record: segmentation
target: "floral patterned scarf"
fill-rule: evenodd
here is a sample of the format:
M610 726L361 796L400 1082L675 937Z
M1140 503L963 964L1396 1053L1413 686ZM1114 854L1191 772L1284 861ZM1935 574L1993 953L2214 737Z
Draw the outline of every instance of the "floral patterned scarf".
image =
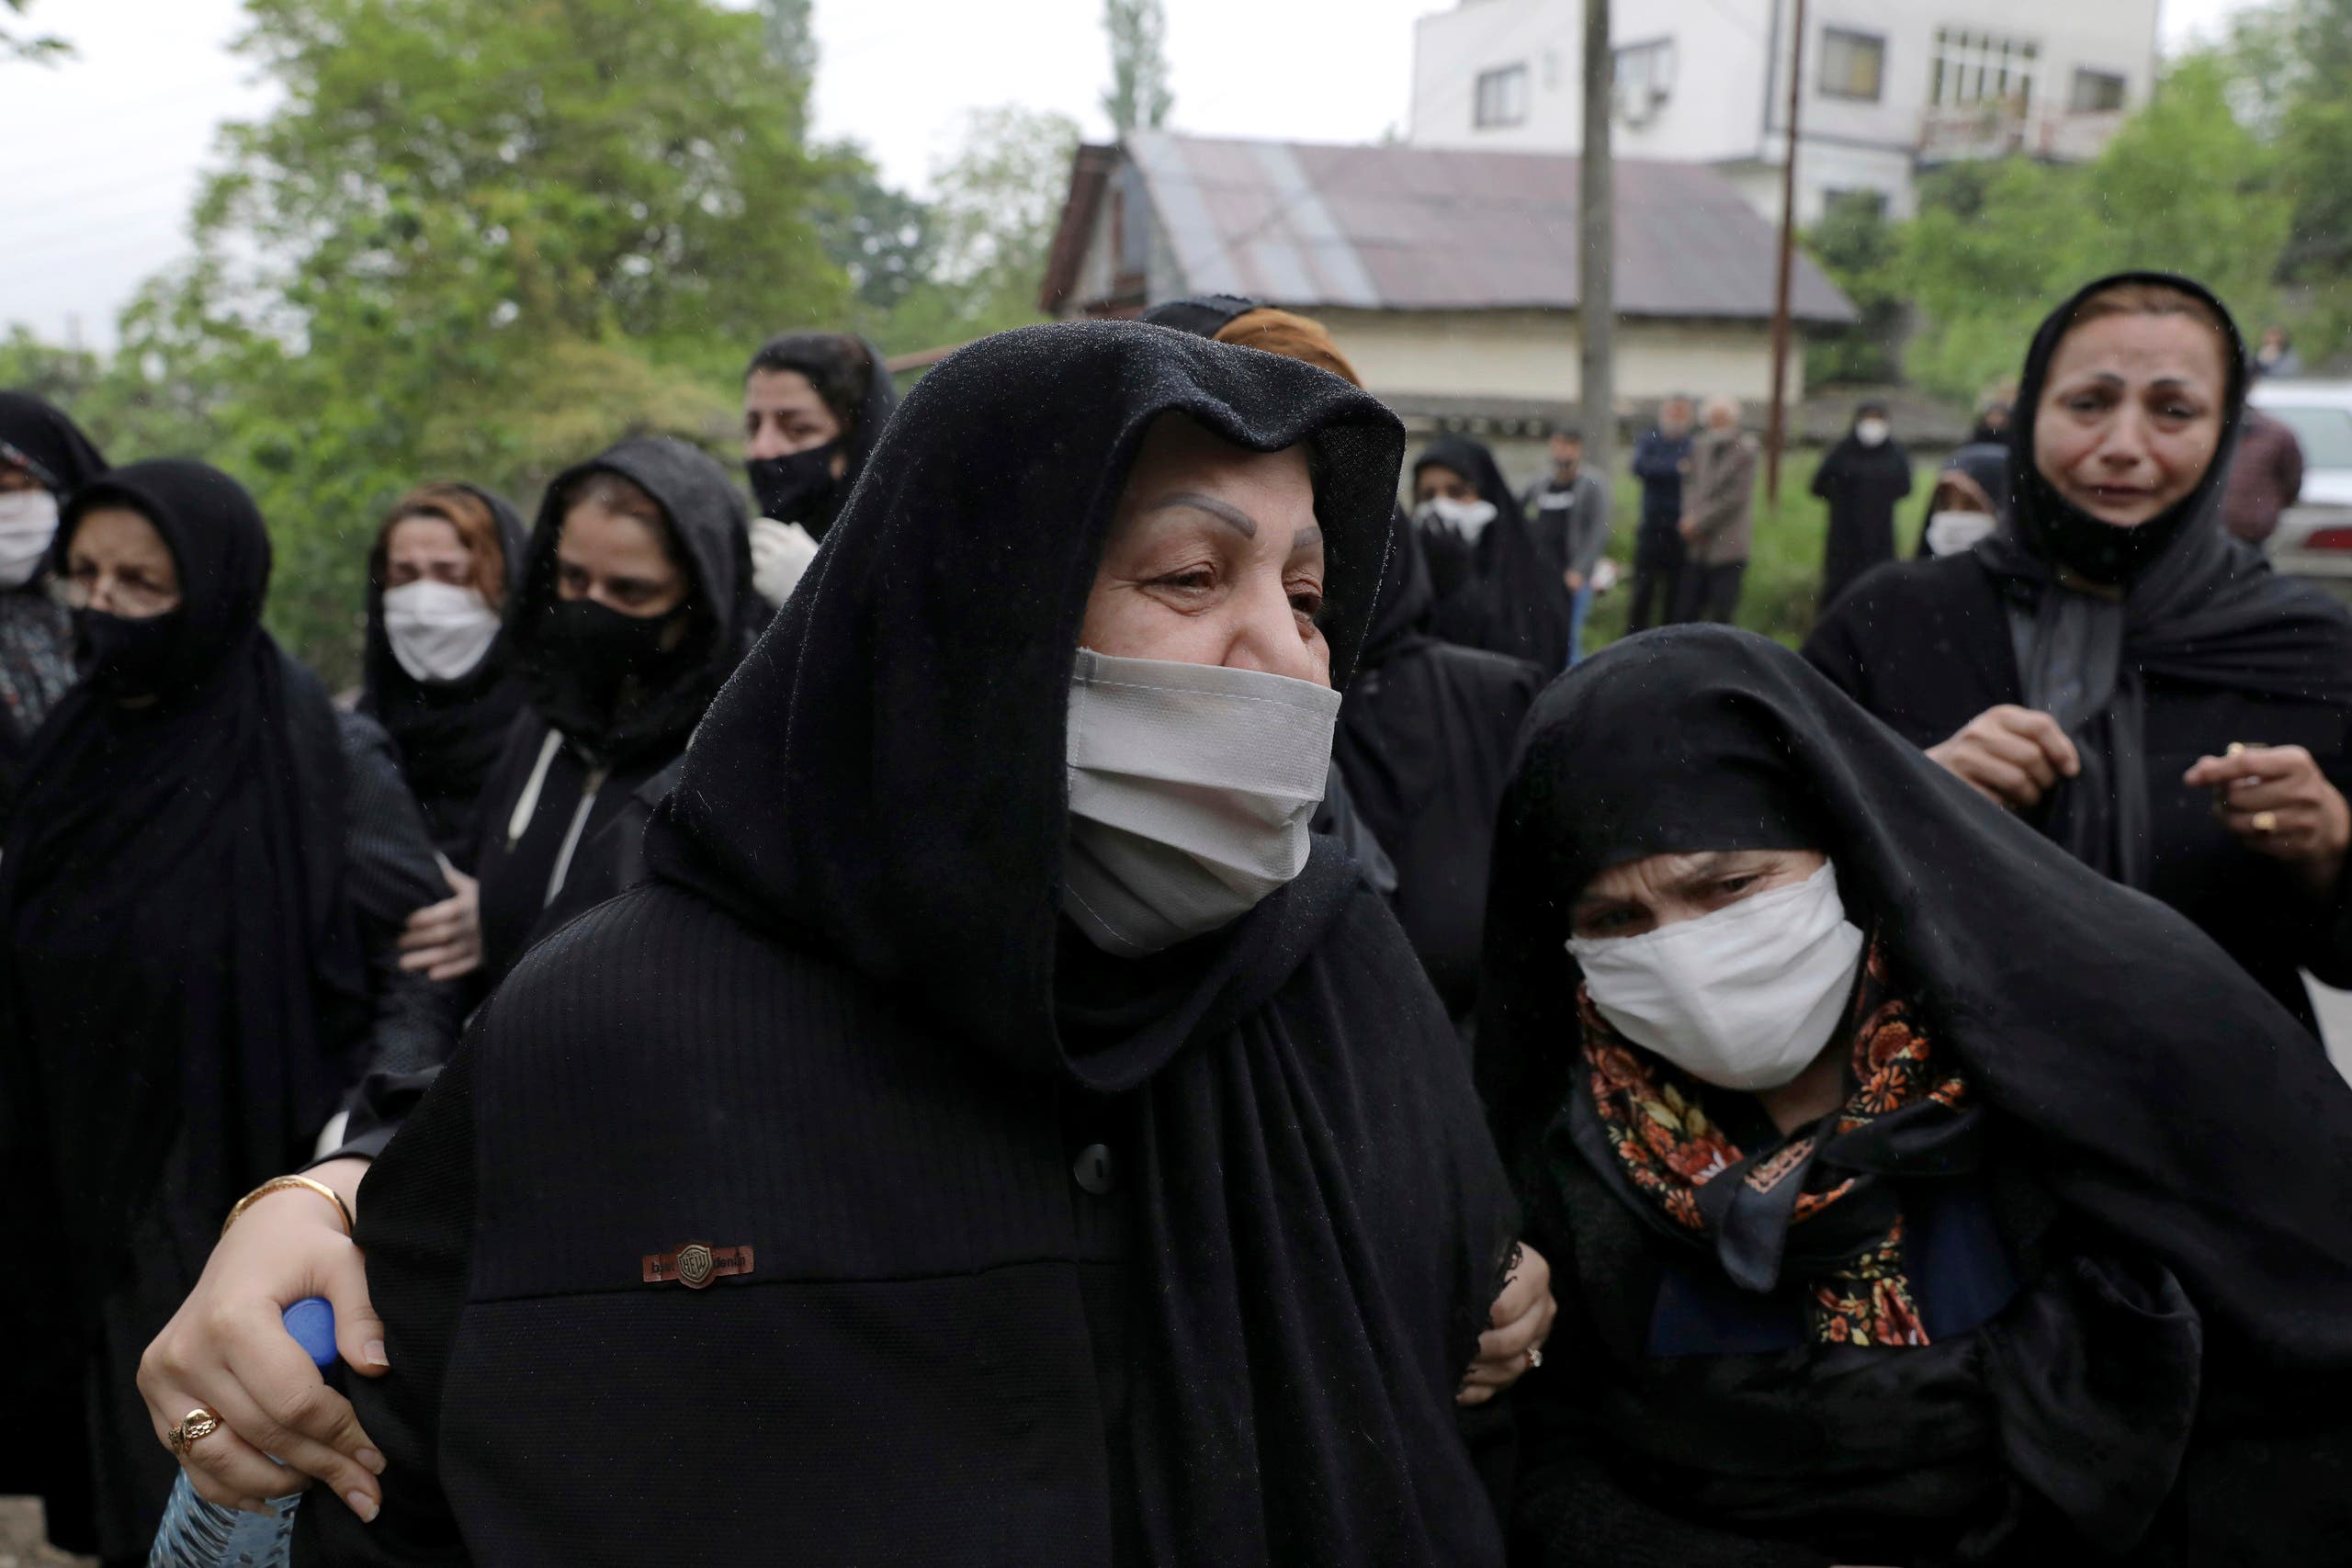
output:
M1618 1168L1670 1234L1714 1246L1735 1280L1750 1289L1771 1289L1783 1256L1806 1281L1808 1317L1816 1342L1892 1347L1928 1344L1905 1270L1903 1218L1887 1176L1962 1169L1973 1158L1974 1114L1962 1077L1939 1064L1909 1003L1891 991L1882 948L1872 942L1852 1012L1851 1094L1841 1111L1780 1145L1747 1156L1703 1108L1704 1089L1679 1070L1624 1039L1602 1018L1586 993L1578 995L1592 1106Z

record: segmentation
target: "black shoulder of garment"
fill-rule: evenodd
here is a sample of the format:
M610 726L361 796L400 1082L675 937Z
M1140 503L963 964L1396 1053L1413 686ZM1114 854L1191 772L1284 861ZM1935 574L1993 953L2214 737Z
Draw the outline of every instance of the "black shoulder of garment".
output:
M655 880L567 926L520 964L411 1128L443 1131L416 1162L393 1143L361 1219L379 1303L411 1303L428 1385L389 1380L352 1392L371 1428L413 1434L388 1471L448 1505L474 1552L506 1564L665 1551L679 1520L761 1509L759 1553L792 1562L1102 1562L1115 1514L1167 1561L1324 1564L1498 1562L1497 1525L1455 1427L1452 1395L1497 1287L1515 1222L1458 1046L1389 914L1326 844L1300 877L1231 927L1161 955L1170 1004L1112 1038L1067 1039L1057 968L1067 706L1079 625L1122 477L1152 420L1175 412L1257 451L1316 444L1335 674L1353 665L1378 581L1401 434L1385 408L1313 367L1129 323L1080 323L1011 333L951 356L911 394L800 589L707 716L646 840ZM1114 1496L1078 1271L1113 1264L1130 1303L1129 1495ZM1066 1123L1119 1108L1140 1130L1114 1155L1136 1245L1114 1258L1079 1247ZM755 1270L702 1292L643 1283L643 1259L695 1241L755 1250ZM616 1396L670 1445L650 1472L643 1447L593 1433ZM752 1400L714 1398L765 1345L790 1344ZM475 1170L461 1215L424 1163ZM597 1378L578 1377L580 1344L607 1346ZM338 1544L365 1533L319 1509Z

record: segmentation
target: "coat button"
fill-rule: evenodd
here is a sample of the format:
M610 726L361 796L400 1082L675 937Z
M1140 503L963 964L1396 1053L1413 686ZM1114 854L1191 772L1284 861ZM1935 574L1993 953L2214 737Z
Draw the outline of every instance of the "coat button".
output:
M1081 1150L1074 1162L1073 1170L1074 1179L1081 1190L1093 1196L1107 1196L1114 1186L1113 1159L1110 1151L1105 1145L1094 1144Z

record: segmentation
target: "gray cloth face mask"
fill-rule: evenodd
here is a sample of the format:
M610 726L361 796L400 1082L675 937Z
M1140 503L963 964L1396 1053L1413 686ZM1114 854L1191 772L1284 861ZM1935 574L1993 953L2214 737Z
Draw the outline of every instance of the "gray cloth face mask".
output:
M1080 649L1071 681L1066 751L1069 819L1064 856L1062 908L1091 942L1114 956L1141 956L1217 929L1240 917L1302 872L1309 854L1309 822L1323 795L1341 695L1328 687L1281 676L1225 667L1109 657Z

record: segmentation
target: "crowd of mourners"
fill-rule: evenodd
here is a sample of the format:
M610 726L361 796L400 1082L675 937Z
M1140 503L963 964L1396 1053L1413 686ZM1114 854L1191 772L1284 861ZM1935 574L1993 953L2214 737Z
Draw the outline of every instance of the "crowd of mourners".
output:
M1877 543L1913 472L1878 406L1820 464L1834 526L1819 623L1801 653L1727 626L1749 540L1757 446L1730 402L1670 400L1639 443L1630 637L1585 658L1585 619L1609 581L1610 484L1563 430L1545 481L1514 496L1487 446L1448 434L1418 451L1318 322L1236 299L1002 333L947 357L902 402L870 344L812 332L762 345L742 379L748 486L694 445L633 434L554 478L532 520L481 484L436 476L396 502L368 540L362 683L342 703L265 631L270 531L234 476L178 457L111 465L63 410L0 394L0 1156L8 1258L0 1492L43 1497L52 1540L112 1565L145 1562L174 1483L241 1511L317 1483L293 1520L293 1562L1292 1565L2315 1564L2352 1540L2352 1094L2320 1043L2303 976L2352 984L2352 614L2270 568L2222 518L2257 362L2217 298L2188 278L2131 273L2086 285L2027 346L2012 406L1936 477L1917 559ZM322 1373L281 1317L306 1296L330 1302L339 1363Z

